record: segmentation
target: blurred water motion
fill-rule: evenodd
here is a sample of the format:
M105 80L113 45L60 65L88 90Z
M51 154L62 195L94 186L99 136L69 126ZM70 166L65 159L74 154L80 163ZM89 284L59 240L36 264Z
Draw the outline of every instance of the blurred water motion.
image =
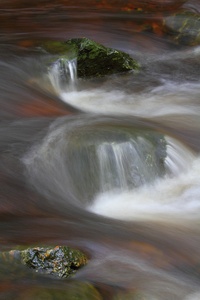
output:
M0 182L0 247L2 251L33 245L71 245L85 252L91 260L71 281L60 281L30 272L8 253L0 255L0 299L76 299L157 299L197 300L200 296L199 282L200 274L200 247L199 217L200 213L199 158L200 107L199 100L200 46L177 45L163 30L163 18L184 8L196 13L200 12L198 0L184 1L119 1L60 1L1 1L0 8L0 71ZM100 79L68 81L65 88L56 74L58 65L49 71L46 65L46 57L34 47L42 41L52 39L66 40L70 38L86 36L104 44L127 52L141 63L142 69L137 75L131 73ZM164 162L165 173L154 157L155 153L165 157ZM157 137L152 145L146 135L147 131ZM150 150L153 160L145 161L143 154ZM166 143L157 148L163 138Z

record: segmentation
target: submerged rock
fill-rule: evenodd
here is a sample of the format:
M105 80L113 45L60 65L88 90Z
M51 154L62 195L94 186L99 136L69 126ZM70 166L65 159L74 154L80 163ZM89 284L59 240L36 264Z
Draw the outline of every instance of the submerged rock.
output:
M71 39L65 42L56 42L54 41L43 44L42 47L46 52L55 55L59 55L59 59L64 59L68 60L76 58L77 60L77 74L79 78L96 77L100 77L134 70L135 71L139 70L139 64L128 54L118 50L106 47L89 39L85 38L78 38L74 39Z
M163 29L177 44L194 46L200 44L200 14L198 14L188 11L183 11L172 15L165 18L163 23L164 25Z
M59 278L66 278L65 273L63 277L63 264L66 263L65 258L67 258L68 266L71 266L70 276L80 267L86 263L87 259L84 254L79 251L66 247L44 248L32 248L21 251L21 247L19 245L19 250L13 250L4 252L0 252L0 282L2 287L4 287L0 292L0 299L11 299L20 300L24 299L33 300L42 300L46 299L59 300L102 300L103 298L96 288L89 282L74 280L54 280L53 276L48 276L42 277L39 273L44 274L51 274L56 276ZM31 272L27 265L28 264L31 269L35 269L37 273ZM53 267L56 272L54 273L50 272ZM41 267L46 264L45 269ZM53 252L49 256L49 251ZM58 270L60 265L60 270L56 271L56 267ZM23 263L20 262L23 258ZM59 255L61 258L57 259Z
M150 300L152 299L151 296L149 297L140 292L136 291L138 290L133 290L135 291L120 292L116 294L112 300Z
M91 284L86 282L77 282L66 285L65 289L42 288L39 287L28 289L25 291L20 293L19 297L13 298L10 299L20 300L22 299L35 300L47 300L45 299L52 300L103 300L102 296L100 294L96 288ZM5 298L3 299L7 299L9 298Z
M73 185L74 193L84 201L92 200L96 194L116 190L124 190L136 188L154 181L165 174L166 142L163 135L150 130L145 130L129 127L100 124L93 127L88 126L74 131L69 137L68 145L66 154L67 156L67 167L70 171L70 175L73 180Z
M54 248L47 247L49 248L42 248L38 247L32 248L27 249L20 252L21 259L24 264L31 268L36 270L38 272L45 274L50 274L62 278L66 278L74 274L79 268L83 266L87 263L87 259L85 255L81 252L79 250L75 250L65 246L58 246Z

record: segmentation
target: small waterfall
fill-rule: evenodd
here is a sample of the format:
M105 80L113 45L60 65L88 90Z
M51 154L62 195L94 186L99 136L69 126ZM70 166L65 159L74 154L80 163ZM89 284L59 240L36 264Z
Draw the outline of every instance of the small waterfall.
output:
M97 148L97 154L99 162L100 168L100 190L104 191L108 189L109 190L115 187L123 188L127 189L128 187L128 179L126 175L125 169L126 161L124 160L125 156L125 152L128 152L129 145L128 141L127 143L118 144L110 143L104 143ZM123 151L124 147L125 151Z
M199 219L200 207L199 199L200 163L200 158L190 149L173 138L165 135L166 147L165 168L166 172L165 176L155 178L156 164L153 166L153 161L148 165L146 162L146 155L144 150L149 151L152 149L145 146L145 139L142 145L137 142L137 144L129 145L133 157L129 157L128 142L119 147L111 146L116 149L112 149L113 163L111 160L111 149L101 147L101 171L104 177L104 181L102 185L106 186L107 190L102 188L99 194L94 198L93 203L88 206L88 210L94 213L117 219L126 220L152 220L161 222L176 223L188 222ZM136 179L138 178L138 185L131 189L131 185L128 182L129 175L132 175L132 182L137 183ZM125 178L119 182L113 182L111 175L115 178L121 178L120 174ZM112 189L111 184L115 185L119 189ZM135 173L130 174L131 170L135 170ZM127 160L127 166L125 163L125 157ZM115 169L114 163L118 171Z
M67 144L65 163L70 173L71 182L70 185L73 189L77 197L82 199L83 202L91 201L97 194L116 190L120 191L133 189L154 181L165 174L164 160L166 153L165 141L163 137L155 132L147 133L137 129L129 128L111 127L104 125L89 128L86 131L86 128L80 129L72 134Z
M163 135L150 129L147 131L135 125L120 126L120 124L109 124L113 119L98 118L95 114L90 122L87 116L83 116L76 120L68 118L62 120L63 124L61 125L59 120L56 128L49 133L44 142L37 150L33 149L25 163L31 174L33 183L43 194L45 185L49 192L48 196L53 194L56 190L60 195L60 198L65 198L67 194L71 193L73 199L77 199L77 205L84 207L92 202L97 194L112 191L124 191L136 189L146 184L154 182L157 178L162 178L165 174L166 142ZM46 174L48 174L49 182Z
M67 90L71 91L75 90L77 78L77 59L75 58L71 60L68 59L64 57L57 60L52 64L48 73L48 76L52 85L56 91L57 92L59 93Z
M111 143L105 142L101 144L97 147L97 160L98 158L100 172L99 173L100 186L99 191L104 192L114 189L126 190L131 188L140 186L145 183L152 181L157 176L159 172L156 163L156 158L151 155L153 149L152 144L148 141L141 137L139 137L134 140L122 142L121 143L113 142ZM151 159L151 163L148 162L148 154L149 152L149 159Z

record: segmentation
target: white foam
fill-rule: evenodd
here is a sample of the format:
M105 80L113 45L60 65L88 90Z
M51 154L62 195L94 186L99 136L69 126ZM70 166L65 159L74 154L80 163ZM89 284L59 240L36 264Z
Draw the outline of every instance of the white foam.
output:
M138 93L129 93L120 89L121 90L112 90L112 91L101 88L95 89L90 89L78 91L65 91L61 90L59 94L60 98L65 102L84 111L96 113L111 114L130 114L142 117L155 117L167 115L184 115L189 114L196 115L200 113L199 107L197 101L199 98L199 84L193 83L181 84L177 83L173 83L170 81L164 81L162 85L146 92Z
M68 60L67 58L60 58L54 62L50 68L48 73L48 77L53 87L58 94L67 88L68 91L75 90L77 78L77 59Z
M136 189L128 191L117 191L117 190L97 195L92 204L88 208L88 210L94 213L117 219L133 221L134 220L155 220L176 222L183 219L187 220L198 219L200 215L200 185L199 187L200 179L200 158L196 158L193 162L190 169L182 173L175 177L169 177L157 180L154 184L146 185Z

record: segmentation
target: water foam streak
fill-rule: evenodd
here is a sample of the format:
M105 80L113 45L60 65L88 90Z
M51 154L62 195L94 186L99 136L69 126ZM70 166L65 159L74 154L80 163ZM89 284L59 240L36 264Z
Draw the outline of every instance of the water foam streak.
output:
M56 92L67 91L65 90L71 91L75 89L77 78L77 58L70 60L66 58L61 58L54 62L50 68L48 75L50 81Z

